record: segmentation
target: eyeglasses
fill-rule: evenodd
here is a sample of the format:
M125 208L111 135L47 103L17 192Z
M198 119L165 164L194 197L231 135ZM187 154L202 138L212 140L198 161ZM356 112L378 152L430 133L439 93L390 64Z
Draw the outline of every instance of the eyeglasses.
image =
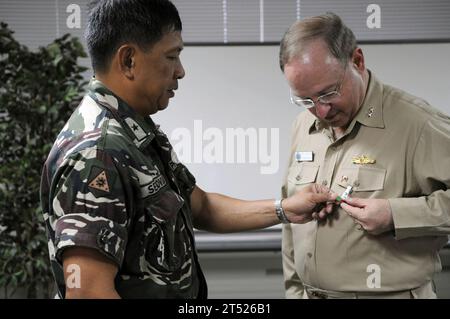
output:
M324 94L317 97L316 102L312 99L310 98L304 99L295 95L292 92L292 88L290 91L290 97L291 103L292 103L296 105L308 109L315 107L317 103L323 104L327 104L331 103L337 98L341 96L340 91L342 88L343 82L344 80L347 67L345 67L343 75L341 81L337 84L335 89L334 90Z

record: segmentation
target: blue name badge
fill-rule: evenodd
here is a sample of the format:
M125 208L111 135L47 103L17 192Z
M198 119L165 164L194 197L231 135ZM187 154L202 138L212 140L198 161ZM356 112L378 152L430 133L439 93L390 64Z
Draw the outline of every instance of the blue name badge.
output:
M298 151L300 152L295 152L295 160L298 162L312 162L314 159L314 153L311 151Z

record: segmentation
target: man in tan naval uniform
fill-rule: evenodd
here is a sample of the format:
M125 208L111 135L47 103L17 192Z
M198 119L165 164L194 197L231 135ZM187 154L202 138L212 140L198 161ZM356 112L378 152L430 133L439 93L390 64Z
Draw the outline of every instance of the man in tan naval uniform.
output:
M312 182L329 186L335 192L342 194L349 185L354 188L347 205L343 203L324 221L314 221L301 225L286 224L283 228L283 261L286 296L290 298L436 298L432 276L442 269L438 252L447 242L450 228L450 118L416 97L380 82L372 72L366 68L363 52L357 45L352 31L346 27L338 16L330 13L303 20L292 25L282 40L280 50L280 65L291 89L291 102L308 109L299 115L294 124L289 167L283 189L283 197L289 196Z

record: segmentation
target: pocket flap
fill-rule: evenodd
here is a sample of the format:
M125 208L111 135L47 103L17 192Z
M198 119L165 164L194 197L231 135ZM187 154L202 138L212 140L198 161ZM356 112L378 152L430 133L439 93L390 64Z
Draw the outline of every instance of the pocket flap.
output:
M289 182L298 185L312 183L316 182L317 173L318 175L319 166L317 165L308 164L304 163L297 163L290 167L289 175L288 178Z
M375 191L384 189L384 182L386 173L385 169L369 167L353 167L349 168L342 168L337 178L337 184L345 188L350 185L354 186L353 191Z
M175 191L171 190L167 190L151 201L149 203L150 212L155 220L161 223L174 219L184 204L184 201L182 197L178 195Z
M357 180L358 174L358 168L356 167L351 167L347 168L343 167L339 172L337 177L337 184L345 188L350 185L353 185L355 180Z

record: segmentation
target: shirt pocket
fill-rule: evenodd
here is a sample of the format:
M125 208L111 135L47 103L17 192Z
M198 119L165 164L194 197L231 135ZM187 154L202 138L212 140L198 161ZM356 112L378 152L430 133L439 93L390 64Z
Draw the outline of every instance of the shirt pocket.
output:
M146 262L144 267L144 271L151 273L156 271L160 274L167 274L178 271L185 262L188 256L189 242L187 231L183 221L181 209L185 201L172 190L167 190L151 202L146 209L146 219L149 221L146 223L142 241L144 245L144 257Z
M291 196L298 188L302 188L308 184L315 183L320 166L315 164L300 162L295 162L289 169L287 181L288 187L288 196Z
M386 173L386 169L381 168L365 167L343 167L340 171L337 177L337 184L345 189L348 186L353 186L353 192L367 192L380 191L384 189L384 185Z
M151 215L152 218L156 223L161 224L169 223L175 219L178 215L180 211L184 204L184 199L174 191L169 189L160 194L155 198L146 201L147 213Z

